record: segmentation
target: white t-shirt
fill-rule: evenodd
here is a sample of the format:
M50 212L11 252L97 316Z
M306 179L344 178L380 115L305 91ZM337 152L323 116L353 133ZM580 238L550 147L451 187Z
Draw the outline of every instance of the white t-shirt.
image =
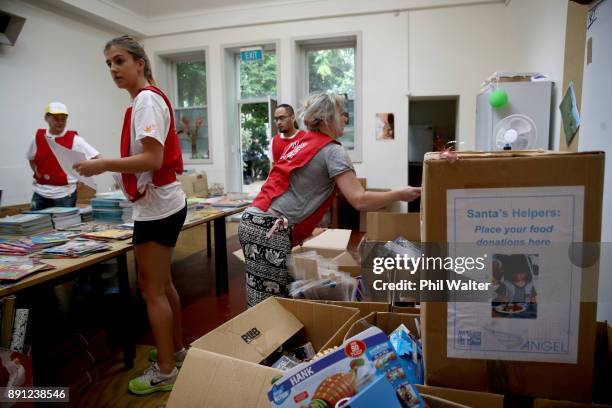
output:
M37 183L35 179L33 182L33 191L46 198L55 199L61 198L70 195L76 191L77 179L68 174L67 175L68 184L63 186L47 185ZM100 154L99 152L85 141L81 136L76 135L73 142L72 150L84 153L87 159L90 159ZM36 137L34 137L30 144L27 154L27 160L34 160L37 150ZM60 135L51 135L47 129L46 136L48 142L57 138L65 135L66 131L65 129Z
M130 156L143 153L143 146L141 140L148 137L152 138L164 145L170 126L170 112L163 98L152 91L141 91L132 102L131 131ZM155 187L152 182L153 171L136 173L138 192L145 192L144 196L133 203L133 215L135 221L151 221L165 218L181 210L186 204L186 198L180 183L177 181L161 187Z

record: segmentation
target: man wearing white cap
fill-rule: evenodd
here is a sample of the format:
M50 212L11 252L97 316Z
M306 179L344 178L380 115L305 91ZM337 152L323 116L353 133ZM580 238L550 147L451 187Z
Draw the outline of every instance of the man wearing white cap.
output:
M77 180L73 177L66 174L61 167L49 145L54 142L66 148L84 153L87 159L99 157L99 153L74 131L65 129L68 115L68 110L62 102L51 102L45 108L45 120L48 124L48 129L38 129L34 138L31 143L27 153L27 157L34 172L33 193L31 205L31 210L39 210L50 207L76 207L76 198Z

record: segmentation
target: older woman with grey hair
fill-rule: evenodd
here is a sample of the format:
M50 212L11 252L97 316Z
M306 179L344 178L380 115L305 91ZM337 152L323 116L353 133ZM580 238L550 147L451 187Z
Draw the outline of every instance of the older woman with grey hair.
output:
M397 201L412 201L420 196L420 188L410 186L386 192L366 192L357 179L353 166L345 150L337 140L343 134L344 124L342 117L344 109L344 99L338 95L326 93L311 95L301 110L301 117L308 131L303 137L287 146L278 162L274 164L265 183L252 205L243 214L239 229L239 237L245 257L247 305L251 307L271 296L287 296L287 286L290 282L286 261L292 247L299 244L310 235L331 205L338 188L353 207L360 211L374 211Z

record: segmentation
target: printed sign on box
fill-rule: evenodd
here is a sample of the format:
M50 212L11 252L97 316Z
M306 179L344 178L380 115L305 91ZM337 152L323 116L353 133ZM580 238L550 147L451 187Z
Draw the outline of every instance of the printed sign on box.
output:
M487 255L488 268L471 271L469 277L478 281L491 283L490 302L464 302L452 301L448 303L447 344L448 357L567 363L577 363L581 278L580 269L568 260L567 249L571 243L582 241L584 196L584 186L493 188L487 189L456 189L447 191L447 229L450 255L454 257Z

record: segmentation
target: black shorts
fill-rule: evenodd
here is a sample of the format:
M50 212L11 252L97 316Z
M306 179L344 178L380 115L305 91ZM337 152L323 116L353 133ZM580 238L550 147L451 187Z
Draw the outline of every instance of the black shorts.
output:
M175 247L179 234L186 218L187 210L186 204L180 211L165 218L151 221L134 221L133 237L132 241L135 245L153 241L163 246L170 247Z

